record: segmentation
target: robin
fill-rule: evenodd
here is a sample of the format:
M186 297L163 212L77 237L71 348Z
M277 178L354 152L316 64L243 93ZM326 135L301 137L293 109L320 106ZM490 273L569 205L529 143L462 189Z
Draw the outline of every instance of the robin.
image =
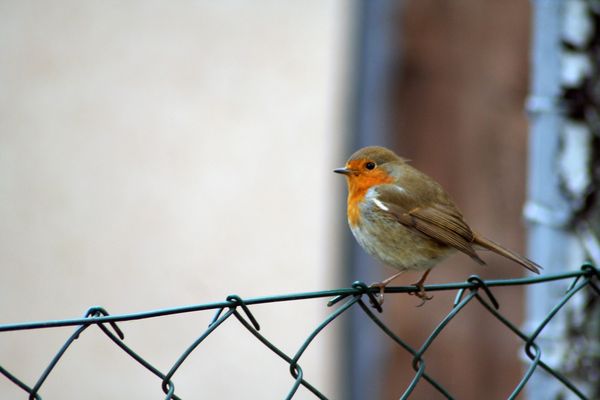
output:
M346 176L348 185L347 214L349 226L358 243L371 255L383 263L400 271L385 280L370 286L379 288L379 302L383 303L384 288L405 271L424 271L421 279L414 284L419 290L414 294L422 300L421 305L432 298L425 293L424 283L432 268L442 260L457 250L466 254L479 264L486 264L476 252L477 248L488 249L519 264L533 272L539 274L540 266L528 259L484 237L470 228L457 207L443 188L435 180L409 165L407 161L385 147L369 146L356 151L347 161L345 167L333 170Z

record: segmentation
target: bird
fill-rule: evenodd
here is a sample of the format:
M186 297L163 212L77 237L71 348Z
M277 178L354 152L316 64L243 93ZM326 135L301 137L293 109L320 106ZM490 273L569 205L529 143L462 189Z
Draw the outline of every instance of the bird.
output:
M333 172L345 175L348 187L347 208L347 220L354 237L363 249L374 258L399 271L388 278L371 286L379 289L378 302L383 304L385 287L406 271L424 272L419 281L413 284L418 289L414 294L422 301L420 306L433 297L426 295L424 284L430 272L438 263L457 251L464 253L483 266L485 262L475 250L487 249L515 262L534 273L539 274L541 266L472 230L465 220L461 212L441 185L432 178L410 165L408 160L399 156L391 150L381 146L369 146L360 149L350 156L343 168L337 168Z

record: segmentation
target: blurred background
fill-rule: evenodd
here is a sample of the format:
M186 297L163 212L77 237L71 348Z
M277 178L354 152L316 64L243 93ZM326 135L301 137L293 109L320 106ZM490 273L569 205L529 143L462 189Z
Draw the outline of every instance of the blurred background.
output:
M0 284L0 323L77 317L92 305L102 305L112 314L223 300L231 292L246 297L347 287L353 280L377 281L393 273L358 250L345 224L345 181L332 173L359 146L375 143L391 147L438 181L449 191L471 224L487 236L519 252L525 251L521 210L524 199L527 128L523 106L528 87L529 3L521 0L489 1L455 0L251 2L243 1L61 1L57 2L3 1L0 5L0 262L4 272ZM307 379L332 399L398 398L414 375L410 358L357 313L340 319L318 338L301 360ZM504 398L522 375L516 336L499 334L500 325L478 307L467 307L433 345L427 356L428 371L461 399ZM177 394L185 398L284 398L292 383L287 366L235 323L229 321L196 350L175 377ZM90 329L70 349L39 393L49 399L89 398L163 399L159 381L128 358L96 329ZM121 324L128 344L165 371L210 322L212 312ZM33 385L72 328L1 334L0 365ZM322 300L254 307L262 332L290 354L330 312ZM440 294L420 309L416 299L403 295L387 297L383 317L393 331L417 347L451 308L453 293ZM429 283L459 282L476 273L485 278L515 278L523 273L520 267L492 255L483 255L489 265L483 268L460 255L446 261L430 275ZM505 315L517 322L523 320L523 288L513 287L497 291ZM25 398L24 392L5 379L0 379L1 399ZM415 389L415 399L440 398L423 382ZM395 283L406 286L419 278L409 274ZM314 398L302 388L296 398Z

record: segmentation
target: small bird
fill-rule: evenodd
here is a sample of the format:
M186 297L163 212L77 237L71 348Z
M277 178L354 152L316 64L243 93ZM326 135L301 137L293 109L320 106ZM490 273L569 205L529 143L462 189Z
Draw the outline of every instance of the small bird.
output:
M349 226L358 243L371 255L383 263L400 271L381 282L370 285L379 288L378 302L383 303L383 294L386 286L405 271L424 271L420 280L414 284L419 291L414 294L422 300L421 305L432 298L425 293L424 283L432 268L446 257L458 250L468 255L479 264L486 264L476 252L476 248L488 249L519 264L533 272L539 274L540 266L528 259L484 237L470 228L457 207L443 188L435 180L408 164L407 160L398 156L392 151L384 147L370 146L356 151L348 160L344 168L337 168L334 172L346 175L348 185L347 214Z

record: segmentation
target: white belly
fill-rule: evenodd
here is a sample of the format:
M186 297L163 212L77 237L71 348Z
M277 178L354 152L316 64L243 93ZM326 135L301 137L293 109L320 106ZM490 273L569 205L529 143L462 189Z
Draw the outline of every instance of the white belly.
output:
M361 206L361 218L359 223L355 226L350 225L353 235L365 251L383 263L398 270L413 270L420 271L429 269L453 252L453 249L425 236L401 224L391 216L365 202Z

